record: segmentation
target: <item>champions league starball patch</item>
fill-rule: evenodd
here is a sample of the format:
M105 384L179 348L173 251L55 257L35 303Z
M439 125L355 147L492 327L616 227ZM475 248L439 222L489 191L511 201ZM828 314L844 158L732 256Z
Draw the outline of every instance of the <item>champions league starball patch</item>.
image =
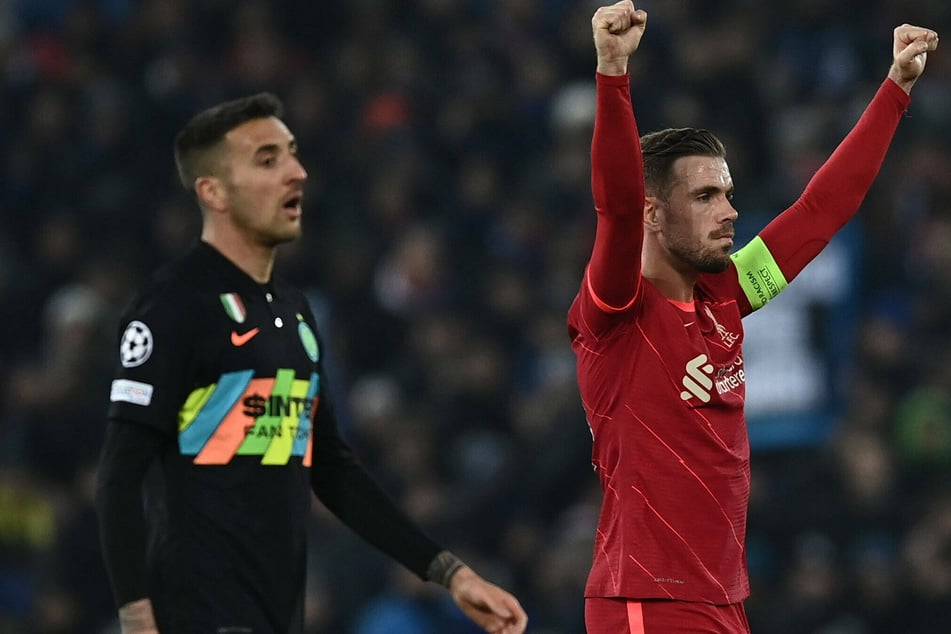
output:
M127 326L122 336L120 344L120 360L123 367L128 368L139 366L146 362L152 353L154 342L153 336L148 326L140 321L132 321Z
M298 334L303 347L306 353L311 360L316 363L319 358L319 350L317 340L313 331L303 319L302 315L298 314Z

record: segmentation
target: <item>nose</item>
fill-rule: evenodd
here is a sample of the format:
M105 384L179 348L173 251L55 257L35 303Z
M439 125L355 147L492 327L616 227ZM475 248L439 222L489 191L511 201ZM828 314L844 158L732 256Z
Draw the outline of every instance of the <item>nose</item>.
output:
M738 212L728 199L726 202L726 211L724 219L725 221L734 222L738 217Z
M308 178L308 174L297 156L292 156L292 160L290 172L290 180L295 182L299 181L303 181Z

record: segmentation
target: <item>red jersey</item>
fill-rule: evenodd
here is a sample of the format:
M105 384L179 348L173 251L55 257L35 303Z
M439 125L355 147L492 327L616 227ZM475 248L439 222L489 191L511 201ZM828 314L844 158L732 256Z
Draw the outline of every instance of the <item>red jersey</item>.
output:
M592 149L592 184L598 224L593 252L578 294L569 311L568 320L581 397L593 438L592 461L601 481L603 497L592 566L585 593L586 597L661 598L724 604L742 601L750 594L745 554L745 533L750 486L749 445L743 406L745 394L741 318L765 304L785 287L855 213L876 175L909 97L892 81L886 79L859 122L810 182L801 197L736 254L725 273L701 275L691 304L669 301L640 273L644 188L638 133L631 106L628 77L598 76L597 111ZM611 289L612 297L625 296L630 300L622 306L608 305L593 289Z

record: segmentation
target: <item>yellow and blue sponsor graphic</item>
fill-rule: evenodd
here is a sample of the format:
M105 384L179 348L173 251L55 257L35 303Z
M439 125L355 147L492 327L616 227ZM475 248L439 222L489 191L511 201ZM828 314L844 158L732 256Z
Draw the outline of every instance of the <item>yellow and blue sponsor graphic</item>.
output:
M280 368L273 377L255 378L252 370L222 374L217 383L194 390L188 397L179 413L179 450L183 456L192 456L195 464L228 464L235 455L261 456L261 465L286 465L292 456L303 457L304 464L309 466L311 461L310 440L313 416L319 400L319 375L313 372L307 380L297 379L294 370Z

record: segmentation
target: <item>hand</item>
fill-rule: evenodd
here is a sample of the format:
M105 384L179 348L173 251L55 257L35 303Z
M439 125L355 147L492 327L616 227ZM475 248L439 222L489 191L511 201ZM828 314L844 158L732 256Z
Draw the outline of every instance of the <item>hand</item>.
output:
M147 598L129 602L120 607L118 612L121 634L159 634L155 621L151 601Z
M636 51L646 28L647 14L644 10L636 10L631 0L623 0L612 5L599 7L592 18L592 27L598 63L597 72L606 75L623 75L627 73L628 58Z
M512 595L497 586L486 581L468 567L463 567L453 575L449 585L449 591L453 599L463 612L475 623L491 634L523 634L527 624L527 616L520 604Z
M893 62L888 75L896 83L908 94L911 88L924 69L927 61L927 52L936 50L939 41L938 34L931 29L904 24L894 29L893 54Z

